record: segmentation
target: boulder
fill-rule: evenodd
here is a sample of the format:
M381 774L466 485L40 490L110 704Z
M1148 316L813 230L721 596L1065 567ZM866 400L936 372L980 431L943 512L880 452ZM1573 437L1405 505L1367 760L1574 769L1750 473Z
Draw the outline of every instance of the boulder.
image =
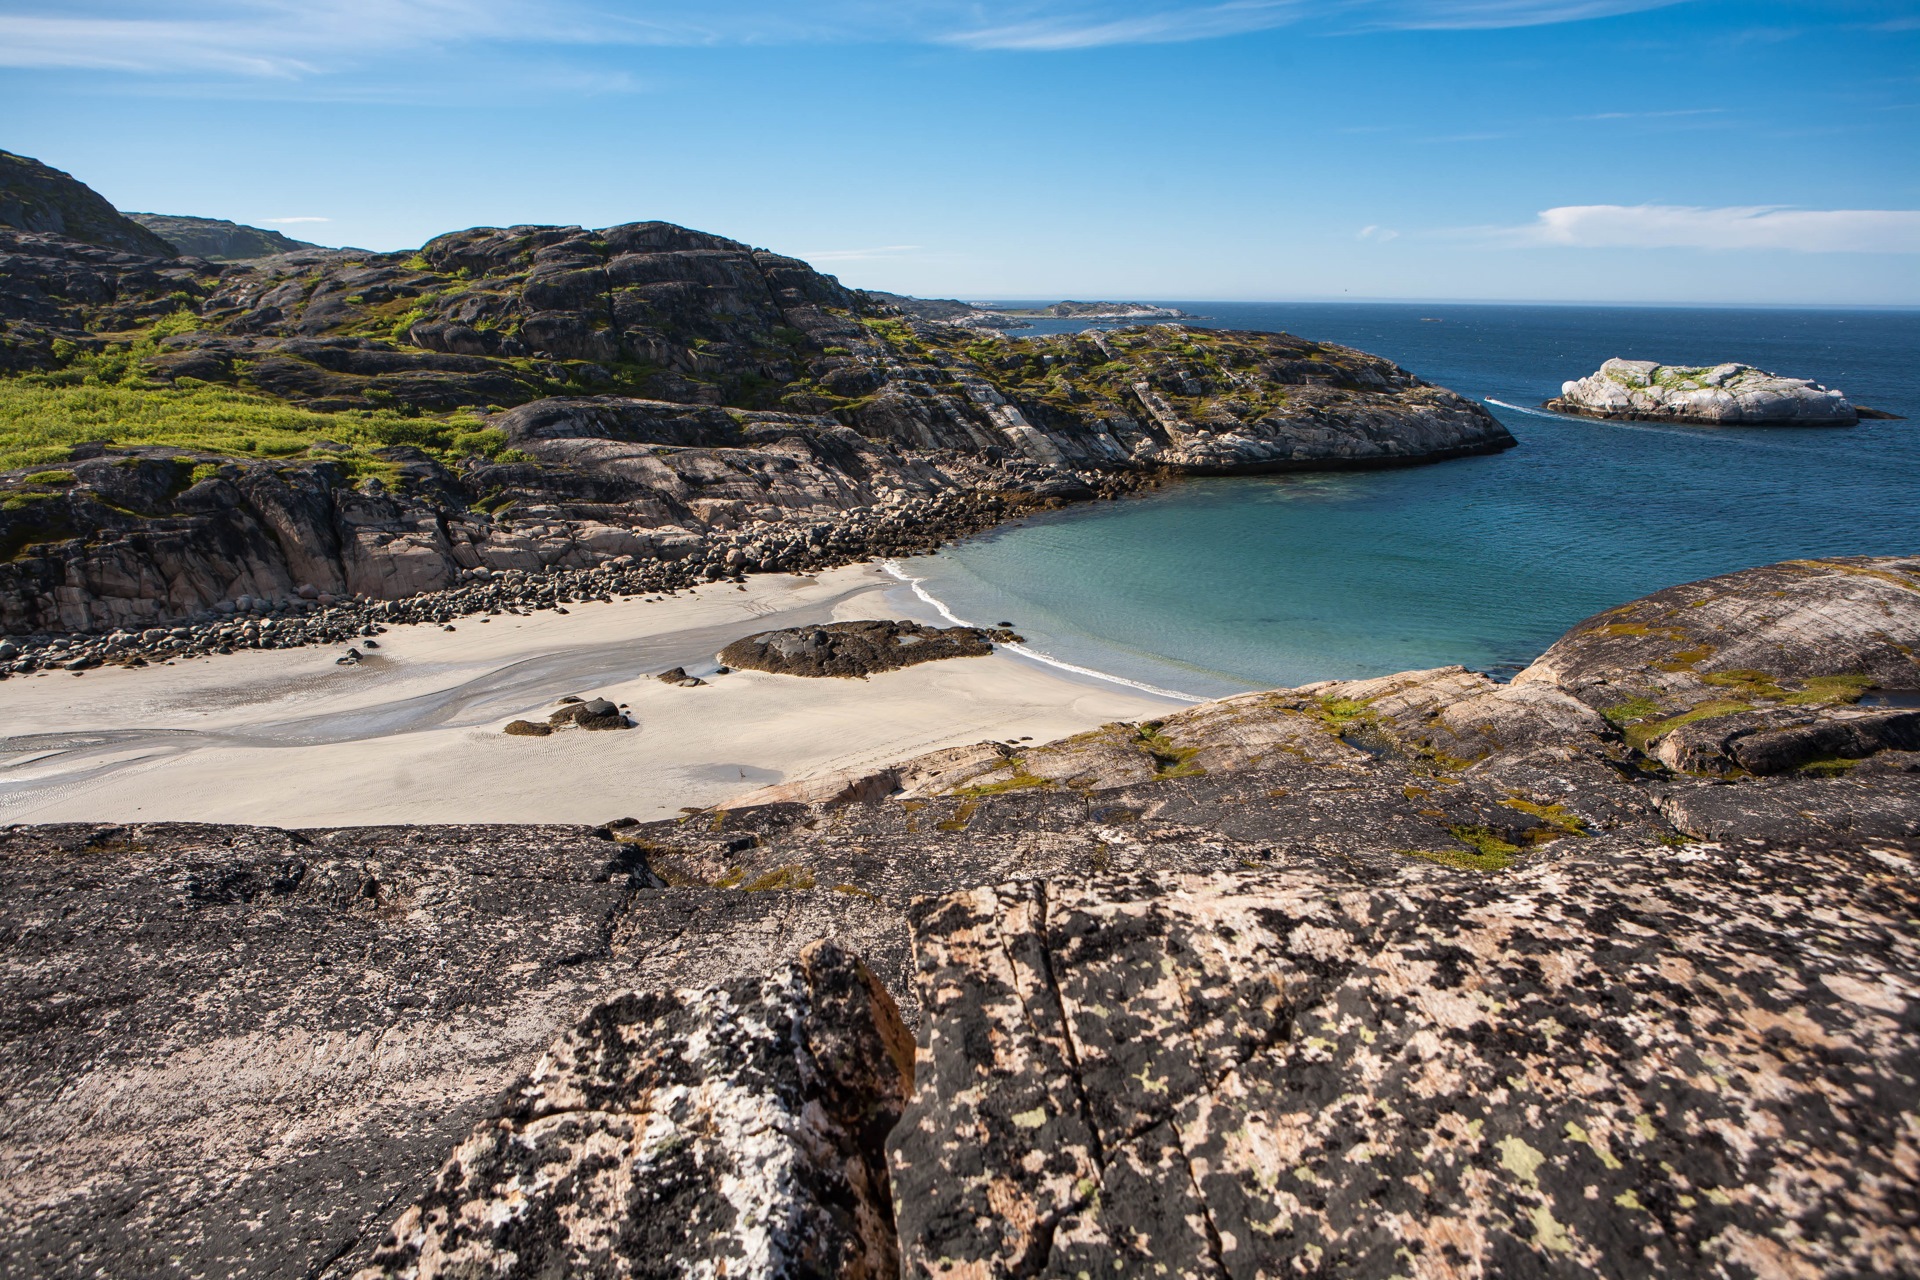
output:
M937 628L904 619L842 622L759 633L731 643L719 653L719 661L731 667L810 677L861 677L929 661L991 654L994 643L1018 642L1019 637L1005 630L968 627Z
M509 722L502 731L510 736L550 736L554 731L554 726L522 719L517 719Z
M1852 426L1860 416L1844 394L1808 380L1768 373L1744 364L1728 363L1710 367L1684 367L1615 358L1607 360L1595 374L1563 384L1561 397L1546 402L1549 409L1591 417L1668 421L1706 425L1793 425Z
M358 1280L451 1278L490 1274L635 1276L699 1274L770 1280L808 1275L874 1280L899 1274L883 1145L912 1086L912 1039L887 992L866 966L830 943L815 943L774 974L703 990L632 993L597 1006L547 1051L498 1116L480 1123L445 1163L428 1192L400 1216Z

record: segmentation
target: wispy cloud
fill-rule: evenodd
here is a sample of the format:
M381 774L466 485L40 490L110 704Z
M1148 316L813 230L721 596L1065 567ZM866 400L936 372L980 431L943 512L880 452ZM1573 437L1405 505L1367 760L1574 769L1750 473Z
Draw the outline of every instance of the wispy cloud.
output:
M1398 238L1400 232L1376 225L1368 225L1360 230L1357 234L1357 239L1383 242Z
M1577 121L1604 121L1678 118L1725 114L1726 107L1697 108L1650 111L1614 111L1575 116Z
M1843 252L1920 253L1920 210L1815 210L1778 206L1703 207L1647 204L1563 206L1541 211L1533 223L1517 227L1488 229L1496 240L1509 244L1601 248L1692 248L1714 250L1782 250L1811 253Z
M811 263L851 262L893 258L922 249L917 245L895 245L869 248L830 250L804 253L797 256Z
M268 223L278 225L325 223L332 221L330 217L306 215L307 216L292 216L267 219Z
M1004 51L1060 52L1118 45L1200 41L1297 24L1324 31L1517 27L1573 21L1660 8L1677 0L835 0L798 5L780 0L178 0L162 9L143 0L66 0L57 16L47 16L45 0L0 0L0 66L302 79L389 54L492 42L515 49L572 45L696 46L730 44L912 42Z

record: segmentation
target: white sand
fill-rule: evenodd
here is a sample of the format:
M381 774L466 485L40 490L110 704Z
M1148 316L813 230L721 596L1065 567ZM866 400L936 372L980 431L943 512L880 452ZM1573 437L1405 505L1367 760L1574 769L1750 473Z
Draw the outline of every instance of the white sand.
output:
M236 654L130 671L59 672L0 682L0 822L193 820L311 826L414 822L593 822L668 817L774 783L892 762L939 747L1029 735L1040 742L1113 721L1147 718L1182 706L1115 683L1076 676L1013 654L930 663L861 680L811 679L739 671L687 690L651 678L672 665L705 675L722 644L760 629L839 619L910 616L936 622L908 590L873 566L850 566L814 577L754 576L745 591L720 583L659 603L636 601L569 606L572 613L461 619L452 633L430 625L392 628L371 661L355 668L334 665L344 646ZM639 728L624 732L563 731L546 738L508 737L500 728L514 718L543 719L562 694L599 695L627 705Z

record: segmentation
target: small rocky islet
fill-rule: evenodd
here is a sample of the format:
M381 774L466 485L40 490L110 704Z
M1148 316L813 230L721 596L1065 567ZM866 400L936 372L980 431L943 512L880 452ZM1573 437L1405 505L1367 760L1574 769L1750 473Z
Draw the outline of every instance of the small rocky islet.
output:
M32 1275L443 1277L486 1275L1455 1277L1505 1275L1861 1277L1920 1273L1920 659L1920 558L1797 560L1673 587L1581 622L1507 684L1457 666L1248 694L1048 743L982 742L641 824L280 829L181 823L0 826L0 1256ZM1047 504L1120 495L1169 475L1412 463L1512 445L1484 410L1371 356L1279 335L1150 328L1011 342L846 289L795 260L666 224L463 231L406 256L306 249L223 264L187 257L62 174L0 154L0 391L58 397L66 388L301 415L296 449L77 440L0 478L1 674L374 638L388 625L524 612L924 549ZM986 651L1011 633L879 620L747 635L721 657L790 678L853 676ZM509 734L631 729L625 707L582 690ZM262 243L216 225L206 245L253 253Z
M1697 425L1750 425L1852 426L1864 417L1895 416L1853 405L1842 391L1826 388L1808 379L1783 376L1735 362L1708 367L1667 366L1651 361L1611 358L1593 375L1564 383L1559 397L1547 401L1544 407L1563 413L1607 419L1661 421Z

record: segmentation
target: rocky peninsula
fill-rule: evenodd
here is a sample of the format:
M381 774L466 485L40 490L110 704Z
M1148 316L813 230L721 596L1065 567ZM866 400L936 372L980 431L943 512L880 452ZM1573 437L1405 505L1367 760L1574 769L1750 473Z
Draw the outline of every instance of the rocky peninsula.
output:
M1710 367L1684 367L1615 358L1607 360L1595 374L1563 384L1562 394L1544 406L1560 412L1600 418L1663 421L1701 425L1773 425L1852 426L1862 416L1843 393L1807 380L1768 373L1744 364L1728 363Z
M152 252L158 239L71 179L40 166L11 224L51 229L55 206L102 210L53 230L0 230L0 422L0 634L27 653L79 635L106 662L155 629L202 651L234 644L229 613L272 613L284 638L340 635L372 621L368 607L438 593L421 615L454 610L476 574L556 575L609 573L636 591L756 570L838 562L926 545L1036 506L1121 493L1170 475L1403 465L1502 450L1514 440L1482 407L1371 355L1284 335L1153 327L1010 341L967 327L920 320L790 258L670 224L475 229L442 236L412 254L309 250L224 263ZM885 525L913 531L899 541L867 532ZM311 603L341 611L313 628Z
M1920 1267L1911 1102L1920 1073L1920 779L1905 699L1920 691L1920 559L1794 561L1673 588L1580 623L1510 685L1453 667L1241 696L1038 746L996 741L899 762L865 796L700 809L674 821L579 827L259 828L156 824L13 827L1 832L0 1074L13 1101L0 1136L5 1251L34 1274L453 1276L528 1268L626 1276L705 1267L743 1276L1132 1273L1437 1277L1526 1271L1613 1276L1886 1276Z

